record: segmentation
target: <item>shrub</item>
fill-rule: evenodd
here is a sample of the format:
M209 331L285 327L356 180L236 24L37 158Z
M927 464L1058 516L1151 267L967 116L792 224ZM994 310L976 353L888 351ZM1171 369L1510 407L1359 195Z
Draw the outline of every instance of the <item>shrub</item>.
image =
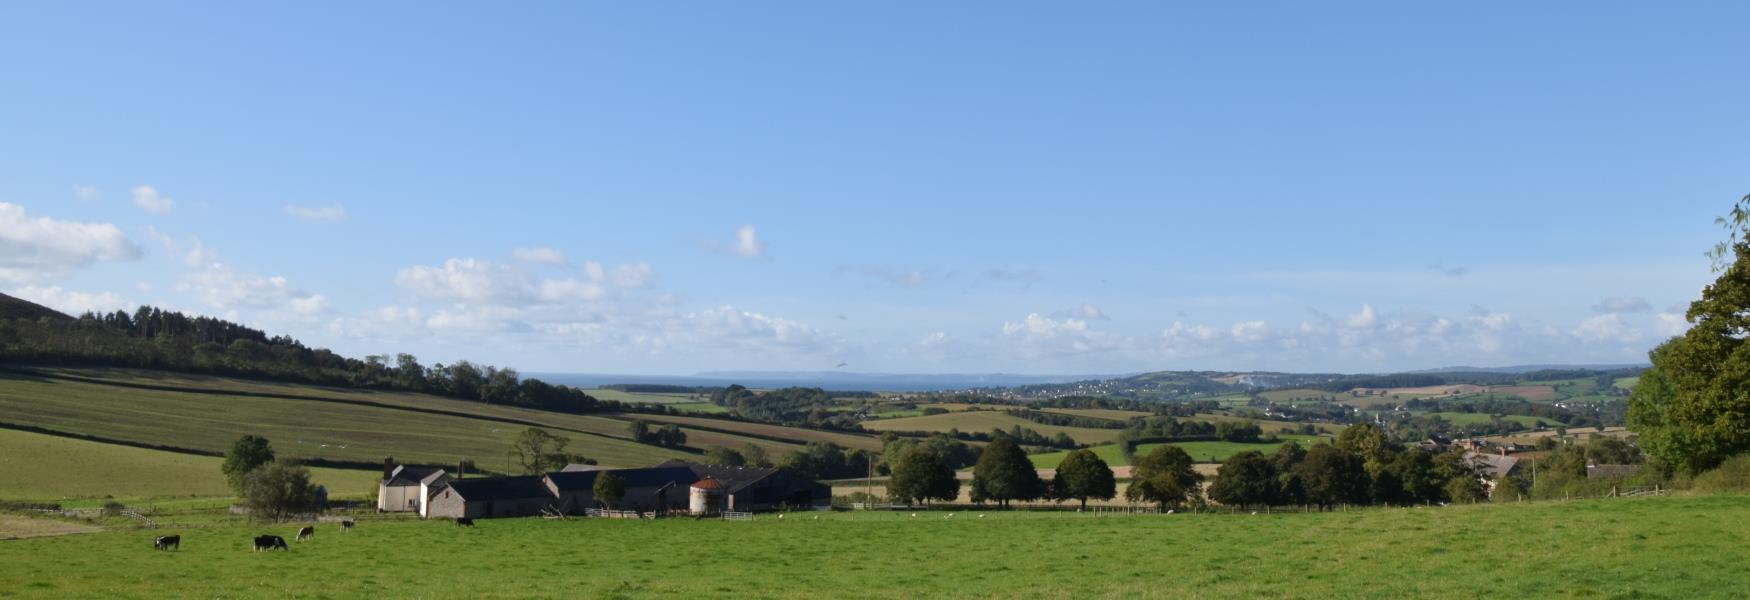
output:
M1707 492L1750 492L1750 454L1741 454L1723 461L1718 467L1696 475L1692 481L1692 490Z

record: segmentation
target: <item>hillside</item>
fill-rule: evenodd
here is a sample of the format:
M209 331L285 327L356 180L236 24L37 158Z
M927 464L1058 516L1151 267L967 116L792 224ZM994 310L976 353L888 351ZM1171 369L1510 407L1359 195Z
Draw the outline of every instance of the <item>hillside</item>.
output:
M391 454L403 462L449 465L463 458L474 459L481 468L502 472L512 469L508 453L515 435L533 425L572 440L567 450L611 465L638 466L691 455L685 452L630 441L629 420L591 415L577 415L479 403L413 393L352 390L123 369L0 371L0 422L125 443L179 448L211 454L221 453L241 434L267 435L283 456L374 464ZM685 427L689 446L757 444L776 456L802 445Z
M232 494L221 472L222 458L123 446L13 430L0 429L0 456L6 457L6 477L0 477L0 499L32 501L61 501L77 498L141 498L151 500L173 497L226 497ZM334 497L373 494L380 475L376 470L311 469L314 482L327 487Z
M23 319L34 320L45 317L54 320L71 321L72 317L51 309L22 299L0 293L0 320L13 319Z

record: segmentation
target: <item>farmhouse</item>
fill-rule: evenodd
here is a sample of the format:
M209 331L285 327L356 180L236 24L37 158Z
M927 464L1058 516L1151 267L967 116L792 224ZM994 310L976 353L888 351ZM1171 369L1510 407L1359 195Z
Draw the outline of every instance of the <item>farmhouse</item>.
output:
M1499 454L1490 454L1474 452L1466 452L1464 456L1465 460L1478 469L1480 478L1483 485L1492 497L1498 481L1504 478L1518 473L1520 469L1520 459L1503 453Z
M383 477L379 485L378 510L384 512L418 512L422 517L427 515L427 501L433 492L443 489L451 479L442 468L402 465L396 464L393 457L385 458Z

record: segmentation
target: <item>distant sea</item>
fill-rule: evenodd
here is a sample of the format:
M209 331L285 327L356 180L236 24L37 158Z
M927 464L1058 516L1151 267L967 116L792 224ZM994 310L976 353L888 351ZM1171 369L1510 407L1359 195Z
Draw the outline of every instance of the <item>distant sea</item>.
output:
M655 384L685 386L718 387L736 384L752 388L813 387L842 391L873 391L918 392L1070 382L1118 377L1114 375L1027 375L1005 374L898 374L819 372L709 372L684 376L668 375L590 374L568 373L527 373L523 374L551 383L583 388L590 388L619 384Z

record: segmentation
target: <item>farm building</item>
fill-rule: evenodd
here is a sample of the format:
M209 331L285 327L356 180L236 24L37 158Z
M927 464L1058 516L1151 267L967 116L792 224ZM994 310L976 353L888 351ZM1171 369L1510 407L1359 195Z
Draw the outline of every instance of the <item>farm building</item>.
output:
M624 495L615 509L662 513L687 510L687 486L697 480L698 476L683 466L664 466L650 468L569 470L543 475L544 480L555 500L555 507L566 513L575 514L590 508L602 508L601 504L595 500L593 490L596 479L603 473L612 472L621 477L625 488Z
M683 464L697 475L699 479L711 479L723 486L725 499L724 510L738 512L757 512L773 510L784 507L808 508L828 506L831 500L831 487L781 469L714 466L671 462L664 465Z
M398 465L392 457L385 459L383 477L379 485L378 510L385 512L416 512L426 516L426 501L432 493L443 488L450 481L447 472L440 468Z
M541 514L542 510L557 503L542 476L517 476L513 477L492 477L456 480L430 498L426 517L454 518L459 517L474 518L528 516Z
M624 482L624 497L612 508L647 513L711 514L725 511L756 512L787 508L824 508L830 504L830 486L778 469L720 467L673 461L651 467L620 469L573 465L563 470L538 476L484 478L452 481L430 498L428 517L467 517L534 516L546 509L569 514L581 514L588 509L604 507L594 497L594 484L602 474L612 472Z

